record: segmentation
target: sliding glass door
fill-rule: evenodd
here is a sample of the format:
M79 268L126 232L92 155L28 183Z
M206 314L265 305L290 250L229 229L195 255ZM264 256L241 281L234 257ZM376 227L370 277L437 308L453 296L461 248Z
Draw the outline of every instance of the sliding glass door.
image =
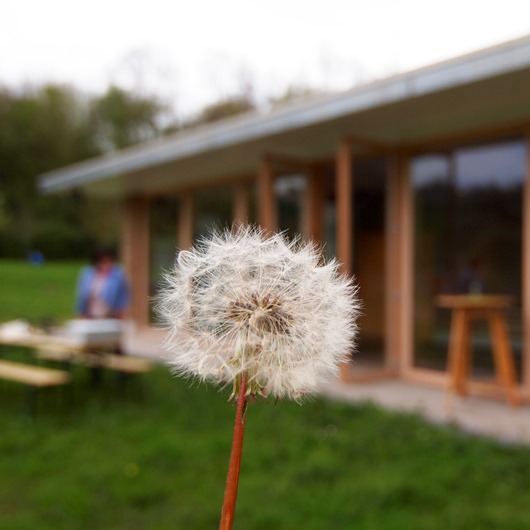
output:
M449 311L435 308L435 296L442 293L480 293L509 295L514 298L514 307L509 316L510 335L519 371L522 347L521 314L522 238L522 195L525 172L525 146L521 140L468 147L420 156L413 161L412 172L415 206L415 271L414 284L415 312L414 316L415 366L443 371L446 365L449 331ZM474 375L492 376L492 363L488 330L478 322L473 329Z

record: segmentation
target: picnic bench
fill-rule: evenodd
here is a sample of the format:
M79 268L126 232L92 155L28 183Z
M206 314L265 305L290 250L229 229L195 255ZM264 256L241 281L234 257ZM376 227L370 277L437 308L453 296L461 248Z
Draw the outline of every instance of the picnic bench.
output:
M8 360L0 359L0 378L6 380L17 382L38 388L53 386L57 386L67 384L70 380L70 376L67 372L60 370L25 364Z
M0 359L0 379L6 380L26 385L29 389L28 398L28 408L31 415L33 415L35 407L35 394L37 389L47 387L54 387L65 385L70 382L70 374L66 371L25 364L4 359Z
M115 371L132 374L138 374L148 372L152 367L152 363L145 359L139 357L135 357L104 352L76 352L68 349L67 347L50 344L42 344L36 347L36 355L39 359L66 363L78 364L98 368L104 368Z
M29 329L16 333L0 333L0 345L25 348L31 356L39 360L61 363L61 370L2 360L0 367L0 378L16 380L27 385L30 390L30 407L34 408L34 389L43 386L58 386L70 381L70 369L72 365L81 365L91 369L91 379L94 386L100 385L103 370L110 370L120 374L120 382L127 381L126 376L148 372L152 367L152 361L138 357L117 354L120 336L120 326L112 322L89 322L97 325L93 329L82 321L72 321L67 329L72 333L50 335L33 331Z
M83 365L93 368L103 368L129 374L137 374L149 371L152 366L152 362L139 357L115 354L115 350L119 347L120 331L120 324L112 321L75 321L71 321L66 329L71 331L71 335L48 335L40 333L29 332L11 336L0 335L0 344L27 348L32 351L38 359L63 363L67 365L74 364Z

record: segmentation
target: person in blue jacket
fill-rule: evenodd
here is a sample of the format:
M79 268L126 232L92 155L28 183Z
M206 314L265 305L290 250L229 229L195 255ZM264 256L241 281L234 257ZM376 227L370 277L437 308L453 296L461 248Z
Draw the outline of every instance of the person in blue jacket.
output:
M109 248L103 248L96 251L93 256L92 265L83 269L78 280L76 298L76 313L83 318L100 319L111 318L122 319L130 301L130 289L128 280L122 267L115 263L115 253Z

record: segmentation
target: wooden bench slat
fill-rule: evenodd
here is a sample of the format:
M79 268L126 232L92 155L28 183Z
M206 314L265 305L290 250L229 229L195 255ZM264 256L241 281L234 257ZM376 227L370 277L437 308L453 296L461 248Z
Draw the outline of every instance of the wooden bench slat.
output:
M36 354L39 359L61 362L70 362L89 366L106 368L112 370L133 373L144 373L150 370L152 366L152 361L138 357L105 353L76 353L64 351L43 350L39 349Z
M0 362L0 378L25 384L36 387L40 387L53 386L67 384L70 380L70 375L64 371L19 363L2 359Z
M149 371L153 364L148 360L137 357L109 354L105 354L102 358L102 366L103 366L109 369L131 373L143 373Z
M71 351L42 348L39 346L35 351L35 355L38 359L51 361L64 362L69 362L73 360L74 355Z
M41 351L58 352L65 354L74 354L82 352L83 350L82 346L77 346L73 344L53 342L39 342L32 345L33 348Z

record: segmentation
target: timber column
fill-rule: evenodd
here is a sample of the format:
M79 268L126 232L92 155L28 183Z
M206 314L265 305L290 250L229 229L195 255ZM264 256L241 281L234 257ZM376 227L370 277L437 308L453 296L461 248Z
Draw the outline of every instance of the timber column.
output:
M344 274L353 275L352 265L353 229L353 206L352 201L353 181L353 163L351 145L347 140L342 140L339 145L336 158L336 181L335 185L336 191L335 195L336 199L336 247L337 257L341 265L341 270Z
M345 274L349 275L353 274L352 266L353 214L352 194L353 188L352 176L353 163L351 145L347 140L342 140L339 144L336 156L336 178L335 183L336 217L336 249L337 257L340 263L341 271ZM350 380L349 366L346 362L341 368L341 378L345 383Z
M522 389L523 395L526 400L530 399L530 131L528 131L526 137L526 172L523 193L523 232L522 257L523 261L522 266L522 292L522 320L523 324L522 375Z
M150 253L149 220L149 202L147 198L141 197L130 197L125 200L123 220L121 257L131 284L132 298L129 314L134 323L139 327L149 326L149 257Z
M315 165L311 168L307 178L307 189L304 197L303 235L319 244L322 244L323 238L324 209L323 200L324 169L322 165Z
M414 204L410 170L410 154L400 152L393 155L391 161L391 169L387 176L388 201L386 222L385 277L385 322L385 357L387 361L387 369L396 370L401 376L413 369L413 273L413 212Z

